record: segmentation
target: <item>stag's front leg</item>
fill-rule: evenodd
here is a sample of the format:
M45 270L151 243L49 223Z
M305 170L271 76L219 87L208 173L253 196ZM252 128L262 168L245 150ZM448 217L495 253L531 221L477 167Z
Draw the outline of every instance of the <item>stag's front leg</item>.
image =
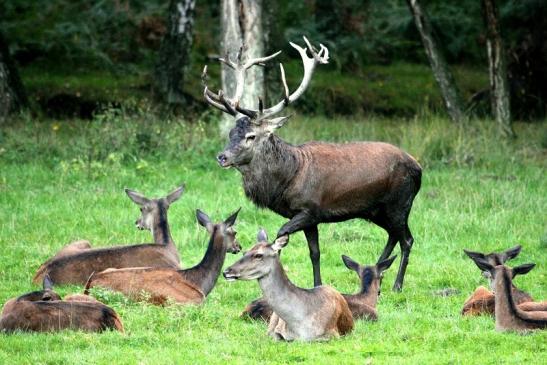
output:
M303 229L309 246L310 258L312 263L314 279L314 286L322 285L320 270L320 253L318 237L318 230L315 218L306 211L303 211L294 216L291 220L281 227L278 234L278 237L285 235L289 235Z

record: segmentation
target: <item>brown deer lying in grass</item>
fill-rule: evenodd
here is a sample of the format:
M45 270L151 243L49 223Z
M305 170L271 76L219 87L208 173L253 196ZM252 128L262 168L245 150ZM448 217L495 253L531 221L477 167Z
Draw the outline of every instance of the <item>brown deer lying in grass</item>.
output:
M504 265L493 265L486 259L480 257L476 257L472 259L483 271L489 272L494 281L495 299L495 308L496 330L501 331L513 330L522 331L547 328L547 308L540 310L534 310L524 311L517 306L513 296L513 292L512 278L516 276L525 274L532 270L535 264L525 264L512 268L512 269Z
M236 123L229 134L229 141L225 149L216 157L220 166L226 168L234 167L242 174L244 191L247 197L260 207L266 207L289 220L278 231L277 237L304 231L308 243L313 272L315 286L321 285L318 224L338 222L356 218L366 219L383 228L388 234L388 240L378 262L388 258L398 242L402 252L399 270L394 285L394 290L401 290L411 250L414 240L408 225L408 219L413 202L421 186L422 168L413 157L393 145L380 142L356 142L341 144L318 142L312 142L297 146L289 144L273 133L287 121L287 117L272 117L302 96L311 81L316 65L328 63L329 56L327 48L322 45L318 52L304 36L307 48L290 43L300 54L304 68L304 76L298 88L290 95L282 64L279 65L284 89L284 99L269 108L265 108L260 99L257 110L243 108L240 103L244 91L246 70L255 65L259 65L277 56L280 52L267 57L243 60L240 50L235 61L226 57L219 60L234 70L236 81L235 95L231 98L226 98L223 92L212 93L205 84L204 96L209 104L234 117ZM204 84L206 80L206 66L203 73Z
M481 285L474 292L465 302L462 311L461 310L462 315L480 315L487 314L494 315L495 311L495 293L482 286ZM518 256L522 248L519 244L500 253L493 252L488 254L466 250L464 250L465 254L471 258L474 261L479 258L485 260L491 265L495 266L504 264L505 262ZM512 285L512 291L515 304L519 305L526 302L532 302L533 298L527 293ZM490 278L491 286L493 290L493 279L487 270L483 275Z
M288 243L288 236L278 237L274 243L268 244L266 232L262 229L258 234L258 243L252 248L239 260L224 271L224 276L228 281L237 280L252 280L257 279L267 303L271 305L273 312L269 322L268 334L277 340L303 340L308 341L312 340L327 339L349 333L353 328L353 320L351 312L345 299L338 291L328 286L318 286L311 289L303 289L296 286L289 280L279 260L279 251Z
M183 190L183 185L166 196L158 199L149 199L138 193L127 189L125 190L130 199L140 206L141 216L136 222L137 228L151 230L154 238L154 244L141 244L100 248L93 249L85 247L90 243L86 241L76 241L65 247L53 258L41 265L34 277L33 282L37 283L41 281L46 273L50 276L56 284L85 284L90 275L94 272L99 272L109 268L136 267L140 266L180 268L180 260L176 247L171 236L167 216L167 212L170 205L181 197Z
M118 291L135 300L145 300L157 305L164 304L170 299L177 303L184 304L200 304L211 291L215 285L220 274L227 252L238 253L241 249L235 237L236 233L233 227L235 223L239 210L234 213L223 222L213 224L208 216L198 209L196 213L198 222L211 234L206 253L199 264L189 269L179 270L168 268L153 268L145 267L139 268L109 269L95 275L91 279L90 287L100 286Z
M383 276L383 272L391 266L396 257L396 255L375 265L367 266L361 265L347 256L342 255L342 259L347 268L356 272L360 279L361 285L360 291L355 294L342 294L348 304L354 320L361 319L375 321L378 317L376 307L380 291L381 281ZM265 299L261 298L254 301L246 307L241 315L243 318L260 319L269 322L271 315L273 311Z
M8 300L4 306L0 318L0 331L10 332L17 331L31 331L42 332L57 331L65 329L70 329L94 332L98 332L107 329L113 329L124 332L122 322L114 310L93 298L87 295L87 287L83 294L75 294L68 296L63 301L58 294L53 291L51 279L46 274L43 284L43 290L28 293L16 298Z

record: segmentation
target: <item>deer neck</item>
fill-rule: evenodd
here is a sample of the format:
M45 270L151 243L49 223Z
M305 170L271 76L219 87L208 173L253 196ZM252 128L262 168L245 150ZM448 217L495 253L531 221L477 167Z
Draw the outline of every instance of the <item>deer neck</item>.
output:
M273 310L277 314L286 321L297 320L303 316L302 310L305 310L305 301L303 297L304 291L293 284L288 278L278 258L277 257L270 272L266 275L258 279L259 286L260 286L264 297Z
M167 218L167 210L161 201L160 203L159 210L159 214L154 218L152 226L152 232L154 240L154 243L167 246L168 245L173 245L174 247L174 242L171 236L170 230Z
M504 268L496 268L495 289L495 311L496 323L505 326L509 325L516 320L518 316L517 309L512 296L512 282L510 278L510 273Z
M278 205L289 185L299 169L299 162L295 148L278 137L273 134L258 147L253 158L249 164L238 167L243 177L243 182L245 194L257 205L261 207L268 207L273 208Z
M226 249L224 246L224 237L217 226L215 226L211 235L206 252L200 263L189 269L179 271L186 279L197 285L206 296L209 294L214 287L220 274L226 255Z

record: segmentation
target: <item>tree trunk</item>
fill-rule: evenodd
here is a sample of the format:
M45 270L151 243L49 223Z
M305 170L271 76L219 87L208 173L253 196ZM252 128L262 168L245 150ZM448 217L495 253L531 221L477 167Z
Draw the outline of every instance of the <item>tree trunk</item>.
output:
M427 14L423 9L418 0L406 0L412 14L421 38L435 78L439 86L449 115L452 120L456 122L462 121L465 117L460 96L452 74L449 69L441 49L437 46L432 27Z
M264 40L262 26L262 0L222 0L222 32L223 36L222 45L222 55L228 55L233 59L242 45L243 47L243 59L249 58L264 57ZM249 69L246 74L245 90L241 101L241 105L247 108L258 109L258 98L264 98L264 70L260 67L254 66ZM235 78L232 70L223 64L222 67L222 88L228 97L233 97L235 90ZM225 114L220 124L220 130L223 135L227 135L234 123L233 117Z
M27 97L15 65L11 58L9 51L9 48L2 34L0 32L0 122L4 120L11 113L16 112L24 108L28 105Z
M491 105L491 109L496 121L499 125L501 133L505 136L514 138L515 134L512 127L511 120L509 88L507 76L507 65L504 47L500 31L498 11L495 0L482 0L482 14L487 30L487 50L489 66Z
M160 47L158 60L155 67L154 84L154 88L157 95L165 102L169 104L185 104L185 99L183 91L184 77L189 64L193 30L194 16L195 0L171 0L169 5L168 12L167 32L164 37Z

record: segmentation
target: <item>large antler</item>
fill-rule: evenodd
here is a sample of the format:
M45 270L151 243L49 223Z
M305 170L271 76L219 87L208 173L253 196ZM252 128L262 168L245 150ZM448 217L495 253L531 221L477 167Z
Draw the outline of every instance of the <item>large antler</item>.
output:
M281 53L281 50L269 56L258 58L254 58L250 59L245 62L242 61L243 45L237 53L235 62L230 59L228 53L224 58L220 58L218 60L234 70L236 74L236 91L233 98L226 98L221 90L216 94L209 90L206 83L207 81L207 66L205 66L202 75L202 82L204 86L204 96L208 103L224 112L235 116L237 113L236 108L242 110L243 114L251 112L239 107L240 101L244 93L245 77L246 70L255 65L264 66L265 62L269 61Z
M304 68L304 76L299 86L293 93L289 95L289 89L287 85L283 64L279 63L284 92L284 99L270 108L264 109L262 101L259 99L259 110L246 109L240 106L240 100L244 92L245 76L245 71L254 65L262 65L267 61L277 56L281 51L269 56L261 58L251 59L244 63L241 61L242 49L241 47L236 57L237 62L232 61L227 57L219 59L222 63L235 70L236 74L236 92L233 98L229 99L225 98L221 90L216 94L210 91L206 84L206 76L207 67L205 66L202 76L204 87L204 96L209 104L227 113L235 116L239 113L249 116L253 122L258 123L263 119L267 118L281 111L287 106L296 100L303 94L310 82L316 65L319 64L327 64L329 57L329 50L321 43L319 52L310 44L306 37L303 38L307 46L305 49L290 41L290 45L300 53ZM308 48L312 56L308 57L307 52Z

